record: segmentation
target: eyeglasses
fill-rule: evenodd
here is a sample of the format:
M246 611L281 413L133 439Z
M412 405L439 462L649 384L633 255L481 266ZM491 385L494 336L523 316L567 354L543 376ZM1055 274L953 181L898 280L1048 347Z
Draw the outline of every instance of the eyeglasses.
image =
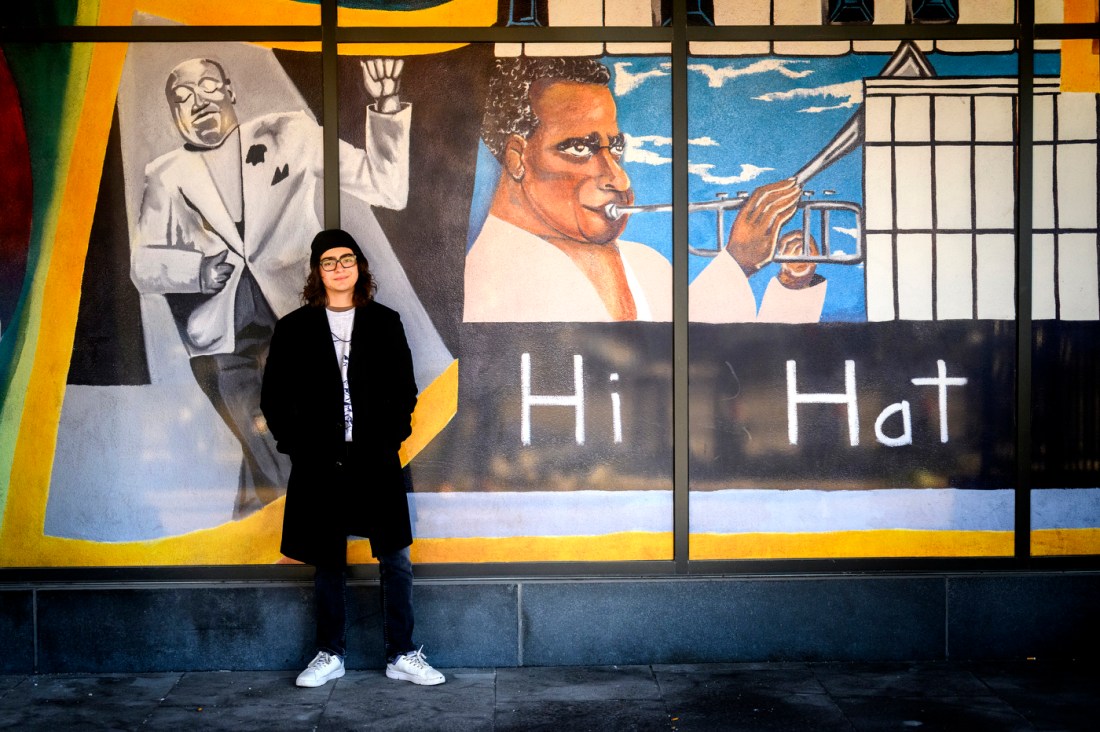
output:
M320 266L322 270L331 272L335 270L338 262L344 269L356 266L357 262L357 255L349 253L336 259L331 257L320 260Z
M196 92L200 92L204 96L208 97L224 90L225 86L225 82L209 77L204 77L196 84L177 84L172 90L174 101L178 104L190 103Z

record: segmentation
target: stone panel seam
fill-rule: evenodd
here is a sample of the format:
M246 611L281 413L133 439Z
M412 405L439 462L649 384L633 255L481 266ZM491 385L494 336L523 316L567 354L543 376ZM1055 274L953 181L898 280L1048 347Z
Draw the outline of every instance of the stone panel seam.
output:
M951 656L950 637L950 603L951 581L950 577L944 577L944 646L943 651L945 660L950 660Z
M39 640L38 617L38 590L36 587L32 592L32 667L35 674L39 673Z
M523 614L523 583L519 581L516 585L516 612L517 634L517 648L516 650L517 666L522 667L525 665L524 660L524 637Z

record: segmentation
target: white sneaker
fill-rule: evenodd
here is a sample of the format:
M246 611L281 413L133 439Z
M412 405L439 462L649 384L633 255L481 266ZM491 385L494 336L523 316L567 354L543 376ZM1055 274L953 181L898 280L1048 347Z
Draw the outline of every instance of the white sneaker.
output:
M345 676L345 669L343 661L339 656L324 651L320 651L301 674L296 678L296 685L300 687L319 687L331 680Z
M386 673L387 678L407 681L420 685L437 685L445 682L445 676L428 664L421 648L400 656L391 663L387 664Z

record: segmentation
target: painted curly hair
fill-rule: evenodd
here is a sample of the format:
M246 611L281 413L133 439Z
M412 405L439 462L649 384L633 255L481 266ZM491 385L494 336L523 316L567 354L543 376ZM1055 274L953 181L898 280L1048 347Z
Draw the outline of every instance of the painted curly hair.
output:
M576 57L552 58L532 57L498 58L490 79L487 102L481 130L482 139L496 158L501 162L507 140L513 133L527 139L537 128L540 123L531 108L529 93L531 84L541 79L605 85L610 82L610 72L603 64L590 58Z

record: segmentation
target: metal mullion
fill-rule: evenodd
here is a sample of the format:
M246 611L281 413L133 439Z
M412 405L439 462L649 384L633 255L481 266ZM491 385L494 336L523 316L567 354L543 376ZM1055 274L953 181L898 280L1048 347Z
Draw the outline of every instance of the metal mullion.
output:
M337 13L337 0L321 0L323 135L323 146L324 214L325 228L340 228L339 118L338 113L338 47L336 39Z
M1016 306L1016 471L1014 533L1014 556L1018 563L1029 563L1031 552L1031 489L1033 480L1032 457L1032 362L1033 355L1032 284L1033 255L1032 238L1033 209L1034 27L1034 7L1029 3L1022 3L1020 7L1021 33L1018 43L1017 117L1018 121L1017 201L1016 220L1017 235L1016 258L1017 297Z
M1065 24L1038 24L1034 26L1033 38L1041 39L1094 39L1100 36L1100 23L1069 23Z
M686 29L686 0L676 0L673 4L673 31L671 83L672 102L673 286L673 502L674 506L673 525L674 559L678 574L688 572L689 555L689 420L688 257L688 101L687 78L688 44Z
M998 40L1018 38L1021 28L1015 24L981 24L948 26L933 24L912 24L908 25L828 25L808 26L795 25L751 26L693 26L686 28L687 41L829 41L898 40Z
M338 27L336 31L338 43L470 43L487 42L504 43L597 42L601 43L662 42L671 42L673 37L672 29L661 27L608 27L596 26L574 27L447 27Z

